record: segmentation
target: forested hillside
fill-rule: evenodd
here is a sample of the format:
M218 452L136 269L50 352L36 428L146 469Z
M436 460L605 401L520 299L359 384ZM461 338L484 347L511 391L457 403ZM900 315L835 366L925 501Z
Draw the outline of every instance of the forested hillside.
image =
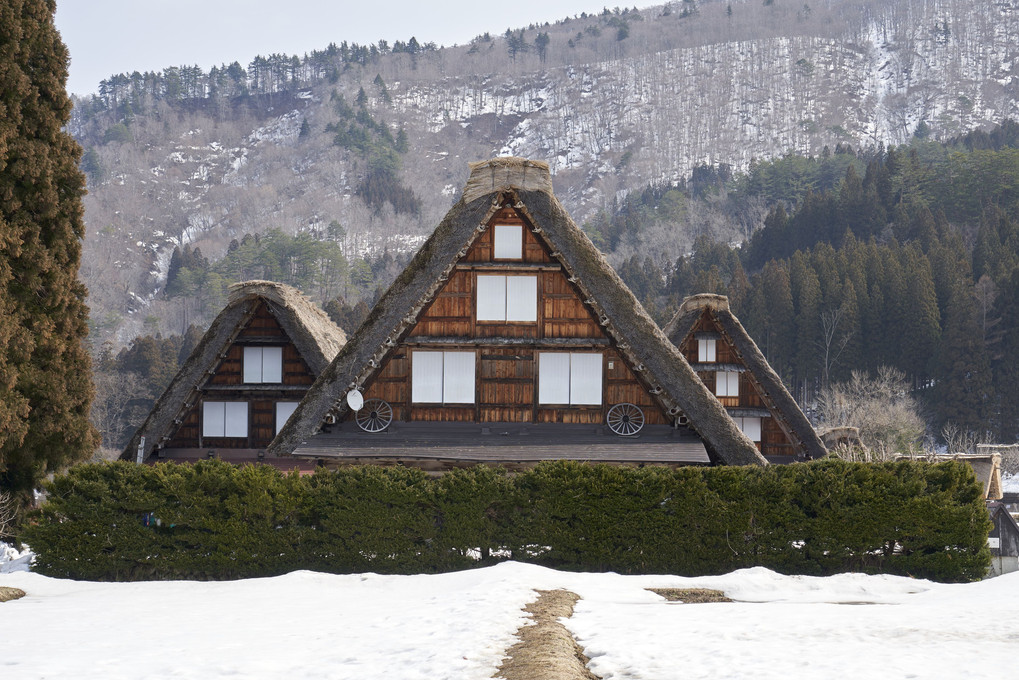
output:
M1008 361L1015 300L1017 136L1009 118L1019 118L1019 0L836 0L785 2L684 0L646 9L603 9L548 25L514 26L462 46L442 47L413 37L362 45L338 42L305 55L269 55L208 70L189 65L112 75L94 96L76 100L70 130L85 149L87 229L81 276L90 289L92 340L99 367L95 416L108 445L117 446L144 413L194 339L221 308L230 282L269 277L301 287L350 332L459 195L469 162L508 152L550 162L557 194L660 322L667 321L684 294L725 291L748 328L800 399L810 404L820 389L858 369L897 366L922 397L935 431L948 421L975 434L1013 437Z
M647 192L626 202L607 222L587 226L599 237L640 239L641 230L654 230L661 211L675 210L676 197L690 200L698 191L762 194L774 204L761 229L742 247L700 239L693 252L671 262L637 254L620 263L620 274L663 324L684 296L699 292L727 293L738 316L801 401L808 404L830 382L848 380L852 371L876 372L886 365L902 371L923 401L934 433L948 427L976 438L1013 442L1019 434L1019 378L1013 357L1019 350L1019 124L1009 121L989 133L973 132L944 144L917 137L910 144L857 153L847 146L814 158L792 155L757 165L748 173L704 188L684 183ZM694 177L712 175L704 168Z
M121 346L150 326L168 334L209 319L164 297L173 249L198 248L211 262L221 259L232 241L274 229L291 238L302 234L337 243L352 275L383 255L411 252L456 198L470 161L510 152L550 162L557 191L576 218L586 220L651 182L675 182L702 164L748 171L752 162L790 152L814 156L841 143L858 149L905 142L918 128L938 140L1018 116L1019 84L1012 75L1019 53L1019 2L1013 0L834 0L786 2L684 0L645 9L604 9L539 27L512 16L504 34L479 36L466 46L440 47L421 37L390 36L366 46L338 41L305 55L271 54L206 70L186 64L148 73L126 72L106 78L97 94L76 101L70 130L86 149L82 165L89 178L82 278L91 291L93 338ZM756 203L722 206L710 202L691 205L665 232L674 250L688 251L698 233L734 242L759 227L767 207ZM378 281L342 282L355 300L369 295L394 272L389 268Z

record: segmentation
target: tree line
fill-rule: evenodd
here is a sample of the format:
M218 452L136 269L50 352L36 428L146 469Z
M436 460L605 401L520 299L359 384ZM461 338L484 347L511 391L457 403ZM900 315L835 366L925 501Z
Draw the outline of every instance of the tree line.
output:
M793 155L755 166L745 175L732 177L725 168L699 172L711 181L652 188L625 205L611 220L587 226L606 243L646 224L641 215L670 213L682 198L728 183L735 194L766 196L773 205L761 228L742 247L699 238L692 252L670 263L635 254L619 265L620 275L663 324L686 295L702 292L727 294L735 311L773 365L805 404L833 381L846 381L854 370L876 371L884 365L903 371L925 408L935 432L948 425L977 438L1012 442L1019 434L1019 374L1013 360L1019 341L1019 124L1009 120L990 132L974 132L942 144L918 137L911 144L856 153L847 147L814 159ZM844 168L838 182L832 170Z

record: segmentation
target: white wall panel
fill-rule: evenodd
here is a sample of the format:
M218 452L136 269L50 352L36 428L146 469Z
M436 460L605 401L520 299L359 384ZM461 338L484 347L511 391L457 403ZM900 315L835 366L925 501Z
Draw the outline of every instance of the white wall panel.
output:
M283 383L283 347L264 347L262 350L262 371L261 382L266 383Z
M258 383L262 382L262 347L243 347L243 383Z
M507 276L506 281L506 321L537 321L537 276Z
M496 225L494 228L494 259L522 259L523 255L523 232L521 226L507 225Z
M475 352L446 352L442 354L444 358L443 377L443 402L448 404L475 403Z
M225 415L224 436L229 437L247 437L248 431L248 406L247 402L225 402Z
M539 404L568 404L570 400L570 355L566 353L539 353L538 380L539 385L538 394Z
M297 408L299 402L277 402L276 405L275 432L278 433L286 423L289 418Z
M477 320L502 321L506 320L506 276L478 275L477 280Z
M415 351L411 353L412 362L412 402L421 403L442 403L443 352Z
M570 403L576 405L598 405L602 403L602 354L574 353L570 355Z
M208 401L203 403L203 428L202 426L203 437L220 437L224 436L225 412L225 402L210 402Z

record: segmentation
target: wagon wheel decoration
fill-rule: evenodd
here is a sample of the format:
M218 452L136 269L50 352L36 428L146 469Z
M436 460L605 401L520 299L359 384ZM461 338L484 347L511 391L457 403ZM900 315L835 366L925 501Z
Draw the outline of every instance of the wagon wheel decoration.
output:
M637 406L631 403L620 403L611 407L606 416L606 422L611 431L618 435L625 436L633 435L641 430L645 422L645 418L641 409Z
M370 433L375 433L383 431L389 426L392 421L393 413L392 407L386 401L379 399L370 399L364 401L363 407L357 411L355 418L357 425L363 430Z

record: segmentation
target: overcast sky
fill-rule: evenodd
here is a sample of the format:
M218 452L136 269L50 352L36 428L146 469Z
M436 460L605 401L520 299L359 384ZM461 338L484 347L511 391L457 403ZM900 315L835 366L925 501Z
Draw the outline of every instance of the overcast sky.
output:
M70 52L71 61L68 91L78 94L96 93L99 81L117 73L163 69L169 66L197 64L203 68L236 61L246 66L254 56L275 53L299 54L326 47L331 42L356 42L361 44L417 38L419 42L435 42L441 45L463 44L486 31L501 35L507 28L560 19L583 12L600 12L605 3L598 0L521 0L500 4L474 0L57 0L56 24Z

